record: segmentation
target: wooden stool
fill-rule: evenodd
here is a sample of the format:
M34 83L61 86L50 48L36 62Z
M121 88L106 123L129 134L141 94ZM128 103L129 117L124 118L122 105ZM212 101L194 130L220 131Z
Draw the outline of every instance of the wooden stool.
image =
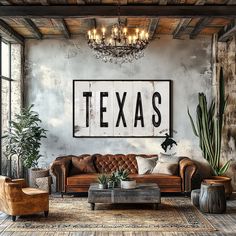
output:
M200 190L201 189L195 189L191 191L191 201L194 206L198 207L199 205Z
M225 189L223 184L209 184L203 183L202 182L201 187L199 202L200 210L205 213L214 213L218 214L223 213L226 211L226 202Z

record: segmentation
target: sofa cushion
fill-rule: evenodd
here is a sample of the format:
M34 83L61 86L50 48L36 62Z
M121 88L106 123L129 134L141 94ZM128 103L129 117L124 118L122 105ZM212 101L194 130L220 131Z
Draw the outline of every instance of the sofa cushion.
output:
M128 155L118 154L113 155L111 154L103 155L99 154L95 154L94 157L94 159L95 167L98 173L110 173L115 171L119 169L124 169L128 171L130 173L138 173L138 168L136 158L136 156L140 156L146 158L158 157L156 156L158 155L148 155L126 154Z
M70 171L70 175L73 175L87 173L96 173L96 169L95 169L93 161L93 157L90 155L83 155L76 157L72 157L72 167Z
M136 156L136 159L138 167L138 174L143 175L143 174L147 174L151 173L153 169L156 165L156 163L158 159L158 157L148 158L144 158L140 156Z
M93 183L97 182L97 177L98 179L99 174L93 173L89 173L91 174L83 174L75 175L68 177L67 178L67 185L91 185L89 184Z
M144 175L134 174L130 174L130 178L134 179L135 180L139 183L157 183L160 187L165 186L177 186L181 187L181 178L178 176L174 176L162 174L150 174ZM67 185L74 186L88 186L92 183L93 183L97 182L97 178L99 175L100 174L92 173L90 174L83 174L67 177Z
M159 173L171 175L176 175L178 171L178 163L173 163L163 162L157 161L156 165L152 171L152 173L157 174Z

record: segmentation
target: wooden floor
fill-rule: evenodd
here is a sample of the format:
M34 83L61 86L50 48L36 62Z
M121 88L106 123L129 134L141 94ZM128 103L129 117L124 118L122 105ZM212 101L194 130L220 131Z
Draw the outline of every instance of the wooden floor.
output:
M205 216L218 231L214 232L207 233L201 232L203 233L170 232L163 233L153 232L36 232L3 232L6 227L11 223L11 218L4 214L5 213L0 213L0 236L152 236L156 235L165 236L194 236L225 236L223 235L232 236L236 236L236 193L230 198L232 199L227 201L227 213L225 214L214 215L210 214L206 214Z

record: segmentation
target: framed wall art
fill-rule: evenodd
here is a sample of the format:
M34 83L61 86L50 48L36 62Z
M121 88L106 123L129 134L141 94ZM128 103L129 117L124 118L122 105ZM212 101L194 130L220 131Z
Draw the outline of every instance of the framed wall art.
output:
M171 136L172 124L172 84L170 80L73 80L73 137L164 137L167 135Z

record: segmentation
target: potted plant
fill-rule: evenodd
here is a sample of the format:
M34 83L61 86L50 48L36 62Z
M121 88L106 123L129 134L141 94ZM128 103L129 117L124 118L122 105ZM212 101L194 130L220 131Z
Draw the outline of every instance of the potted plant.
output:
M24 167L28 168L30 170L29 174L30 186L35 186L35 177L41 177L48 176L50 171L38 168L38 161L41 156L39 151L41 144L41 139L46 137L46 130L41 127L40 126L41 121L37 112L33 111L32 110L33 105L30 106L22 109L20 114L16 114L15 120L10 122L10 128L8 132L7 131L5 137L6 147L5 154L8 158L16 156L17 160L17 177L20 178L20 169L19 171L20 162L22 162Z
M99 188L102 189L106 189L107 188L108 178L106 175L102 174L103 175L98 176Z
M117 172L113 172L109 177L108 182L108 187L111 188L119 187L120 183L119 179L116 173Z
M134 180L128 177L129 176L129 172L127 170L123 170L120 176L120 182L121 188L126 189L132 189L136 188L136 180Z
M199 144L202 151L203 156L208 162L212 168L214 175L211 179L204 181L211 183L220 182L225 185L226 195L228 196L232 193L231 182L231 178L224 176L230 165L231 159L222 165L221 160L221 148L222 132L224 124L224 113L227 102L227 98L225 98L224 85L223 68L220 69L219 88L218 86L219 98L217 102L216 99L212 99L210 106L208 107L206 96L204 93L199 93L198 97L199 101L196 111L196 124L195 124L191 115L188 108L188 113L192 126L194 134L199 138Z

